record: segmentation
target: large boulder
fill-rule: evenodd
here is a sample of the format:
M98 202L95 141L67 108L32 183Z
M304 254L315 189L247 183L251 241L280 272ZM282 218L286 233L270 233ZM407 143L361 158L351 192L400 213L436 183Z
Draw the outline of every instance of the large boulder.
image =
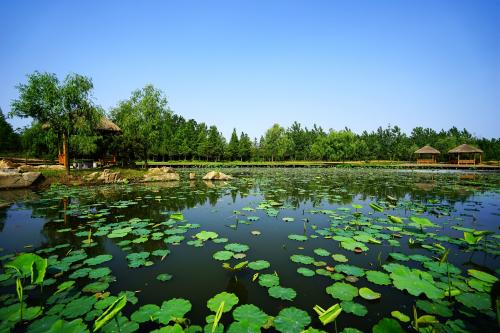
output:
M229 180L233 179L232 177L221 172L213 171L209 172L203 177L203 180Z
M41 172L28 172L22 173L15 169L11 170L3 169L0 173L0 189L15 188L20 188L29 187L36 183L41 176Z
M11 162L13 161L3 159L1 160L0 161L0 169L14 169L18 167L18 164Z
M104 169L97 179L102 181L107 184L116 183L126 182L126 178L125 180L121 175L120 172L112 172L108 169Z
M170 167L163 167L159 168L150 168L146 174L144 175L144 179L142 179L146 182L161 181L176 181L180 180L180 174L176 173L174 169Z

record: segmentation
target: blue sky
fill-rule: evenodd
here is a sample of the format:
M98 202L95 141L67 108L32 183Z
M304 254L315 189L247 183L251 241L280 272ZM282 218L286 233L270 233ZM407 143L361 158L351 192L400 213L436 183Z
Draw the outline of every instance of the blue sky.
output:
M309 128L315 123L325 128L341 129L347 126L357 132L391 124L400 126L407 132L417 125L439 129L454 126L468 129L480 137L499 137L500 111L500 1L444 0L344 1L179 1L16 1L0 1L0 106L4 112L9 112L11 100L17 97L16 83L25 82L25 75L36 70L56 73L61 78L73 71L93 78L95 100L107 110L129 96L131 91L150 83L164 91L173 110L185 117L216 125L228 137L233 127L249 133L251 137L259 136L276 121L287 128L295 119ZM27 120L10 119L15 127L24 126Z

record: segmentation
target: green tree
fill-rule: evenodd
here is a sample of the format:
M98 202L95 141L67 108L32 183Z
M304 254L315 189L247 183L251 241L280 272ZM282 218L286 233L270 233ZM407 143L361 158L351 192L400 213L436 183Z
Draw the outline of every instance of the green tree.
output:
M273 126L266 131L261 147L264 151L265 156L273 161L277 159L282 159L289 150L291 145L290 140L286 134L285 129L278 124L274 124Z
M17 133L15 133L11 125L7 122L3 113L0 108L0 152L10 152L18 150L19 136Z
M233 131L228 145L226 150L227 158L232 161L237 159L239 156L239 142L237 134L236 129L233 129Z
M246 133L242 132L241 132L239 140L238 155L241 161L246 161L250 160L252 152L252 143L250 138Z
M32 117L42 124L47 125L62 139L65 159L64 163L67 175L70 173L69 158L69 141L70 137L80 131L92 132L102 117L100 110L94 106L91 93L93 88L91 79L78 74L69 74L61 84L55 74L35 72L27 76L27 83L15 86L19 92L19 98L14 100L11 105L11 116Z
M158 149L161 136L162 125L172 112L168 106L168 102L162 91L149 84L139 90L134 91L129 99L120 102L116 108L112 109L111 114L113 121L124 131L119 139L130 143L132 148L136 150L133 155L140 156L145 162L147 168L149 155L152 153L158 153Z

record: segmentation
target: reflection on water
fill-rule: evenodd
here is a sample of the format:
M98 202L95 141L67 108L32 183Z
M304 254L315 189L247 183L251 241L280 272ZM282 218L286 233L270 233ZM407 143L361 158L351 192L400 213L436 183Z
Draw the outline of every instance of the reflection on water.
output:
M370 251L357 255L340 247L330 239L319 237L300 244L288 239L289 234L317 235L316 230L329 227L332 220L351 219L376 223L384 214L374 214L368 203L376 201L390 208L392 215L408 217L417 213L428 216L442 227L441 236L461 238L462 232L451 227L458 226L497 232L499 224L500 178L497 174L477 173L470 174L369 170L306 169L262 169L248 170L237 169L223 171L236 177L230 182L195 181L86 187L53 187L44 191L0 191L0 199L17 203L0 211L0 242L4 254L67 245L61 250L53 251L63 258L69 250L79 250L91 229L95 246L85 249L89 256L104 253L113 254L113 260L106 263L116 278L109 290L115 294L122 290L138 290L139 304L126 310L127 316L141 304L159 303L174 296L192 300L193 308L189 315L193 322L203 324L208 311L205 306L207 299L224 290L235 293L242 303L254 303L273 316L281 309L292 305L306 310L312 315L312 307L316 304L330 307L335 301L324 291L333 281L326 278L305 278L296 273L298 266L288 259L293 254L302 253L311 255L314 248L324 248L333 253L343 254L349 258L349 264L371 269L391 260L387 253L396 252L433 256L431 252L408 243L408 237L402 233L398 246L386 244L370 246ZM208 242L200 249L186 244L200 230L214 231L232 241L250 245L245 260L268 260L284 285L297 290L297 298L291 303L270 298L265 288L252 281L253 271L230 272L223 269L220 262L213 259L211 255L225 245ZM362 319L346 312L338 323L339 329L350 326L369 331L376 322L396 308L409 314L415 301L413 297L390 286L374 286L361 279L356 286L369 286L384 294L380 301L372 302L357 300L368 308L368 315ZM154 241L149 231L165 231L157 226L172 212L182 212L187 223L200 224L200 228L188 231L180 245L166 245L162 238ZM499 260L493 254L479 251L468 252L456 245L446 243L451 249L450 262L463 269L478 267L492 272L499 267ZM110 238L93 234L106 225L112 230L114 225L137 218L143 223L148 241L123 245L122 241L135 239L139 235L129 235L124 238ZM163 260L155 260L154 266L132 269L127 266L126 255L133 252L150 252L167 247L172 252ZM257 208L264 202L275 202L275 215ZM161 273L173 274L172 281L160 282L154 278ZM359 215L355 215L351 204L360 204ZM292 217L294 222L284 223L282 217ZM493 321L486 317L485 332ZM258 221L249 222L248 216L258 216ZM455 310L454 315L465 320L464 315ZM362 231L363 225L355 225L353 230ZM251 235L253 229L262 232L259 236ZM320 327L318 320L314 318L313 325ZM182 173L185 180L190 169ZM324 258L330 265L332 258ZM443 244L450 239L442 238Z

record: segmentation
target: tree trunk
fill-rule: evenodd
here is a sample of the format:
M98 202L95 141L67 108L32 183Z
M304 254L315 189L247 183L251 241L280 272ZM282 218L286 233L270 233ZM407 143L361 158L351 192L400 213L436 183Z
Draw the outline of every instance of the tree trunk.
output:
M63 148L64 162L64 166L66 171L66 175L70 175L69 155L68 138L68 137L66 133L63 133Z

